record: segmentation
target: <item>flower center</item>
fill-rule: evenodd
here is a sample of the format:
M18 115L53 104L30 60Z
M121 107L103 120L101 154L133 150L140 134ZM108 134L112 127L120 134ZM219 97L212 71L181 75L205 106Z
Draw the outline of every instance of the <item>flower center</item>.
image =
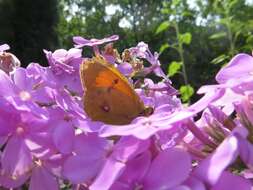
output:
M34 163L38 166L42 166L42 161L38 159L37 159L33 161L35 162Z
M19 95L21 99L21 100L26 101L32 98L31 97L31 96L29 92L25 91L21 91L19 94Z
M25 131L24 128L20 127L17 127L16 132L17 135L21 135L24 134Z

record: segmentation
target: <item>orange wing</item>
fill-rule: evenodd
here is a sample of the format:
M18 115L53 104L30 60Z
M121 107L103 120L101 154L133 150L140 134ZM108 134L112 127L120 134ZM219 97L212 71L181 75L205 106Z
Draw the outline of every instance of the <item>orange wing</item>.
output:
M122 75L114 66L109 63L102 57L97 56L89 60L84 62L81 66L80 72L81 76L82 83L85 90L84 103L84 108L89 117L94 120L98 121L102 121L109 124L126 124L131 122L132 120L143 112L145 108L143 103L132 87L128 82L127 78Z

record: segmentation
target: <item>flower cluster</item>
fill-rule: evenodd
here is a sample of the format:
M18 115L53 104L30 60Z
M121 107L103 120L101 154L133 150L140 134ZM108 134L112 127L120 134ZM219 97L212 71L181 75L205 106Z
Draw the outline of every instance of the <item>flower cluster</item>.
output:
M102 50L100 45L118 40L118 35L102 39L85 39L81 37L74 37L75 48L67 50L59 49L53 52L44 50L49 66L44 68L37 63L30 63L27 68L20 67L20 63L16 56L6 51L11 47L5 44L0 46L0 176L0 189L16 188L34 190L55 190L62 189L85 190L223 190L234 189L249 190L253 187L253 76L253 57L246 54L237 55L224 67L216 75L217 84L200 87L198 93L205 95L198 101L187 107L181 104L177 91L173 88L171 82L160 68L159 55L151 52L147 44L141 42L135 47L130 48L120 54L113 48L112 44L107 44ZM84 111L83 102L83 96L84 92L80 80L79 69L80 65L87 57L82 55L82 48L86 46L92 47L95 55L101 55L111 64L115 65L120 72L127 77L146 106L152 107L153 111L147 116L139 116L128 125L113 125L91 120ZM156 83L146 76L154 75L160 78L160 82Z

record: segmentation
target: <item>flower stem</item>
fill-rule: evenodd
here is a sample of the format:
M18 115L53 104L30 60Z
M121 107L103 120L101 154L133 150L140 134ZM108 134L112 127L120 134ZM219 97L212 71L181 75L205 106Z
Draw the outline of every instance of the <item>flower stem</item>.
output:
M188 78L185 64L184 53L183 44L180 40L180 34L179 27L177 22L175 22L174 25L176 33L176 35L178 43L178 48L177 48L180 58L182 62L182 72L185 86L186 85L188 85Z

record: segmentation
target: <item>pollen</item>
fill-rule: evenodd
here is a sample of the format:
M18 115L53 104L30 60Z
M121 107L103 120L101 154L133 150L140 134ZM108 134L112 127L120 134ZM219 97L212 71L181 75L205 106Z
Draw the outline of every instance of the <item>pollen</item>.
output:
M31 96L29 92L25 91L21 91L19 94L19 95L21 99L21 100L26 101L31 99Z

